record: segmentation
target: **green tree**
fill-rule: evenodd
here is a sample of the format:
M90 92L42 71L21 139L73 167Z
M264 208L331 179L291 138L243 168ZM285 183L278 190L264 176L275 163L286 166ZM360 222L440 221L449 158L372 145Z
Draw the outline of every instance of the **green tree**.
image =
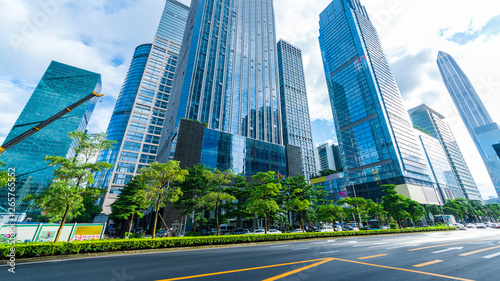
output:
M6 187L8 182L9 176L8 171L2 169L5 167L5 163L0 161L0 188Z
M209 170L205 172L205 177L210 187L210 192L202 197L200 199L199 207L203 206L208 209L215 209L216 225L217 231L217 235L219 235L219 207L222 203L224 201L236 200L236 198L226 192L222 189L222 185L226 185L229 184L234 176L233 172L230 170L221 171L216 168L213 172Z
M406 219L409 215L407 211L408 206L408 202L404 196L397 193L396 189L396 185L390 184L382 185L384 195L381 199L381 204L384 208L384 210L388 212L396 221L399 227L403 226L402 225L402 220Z
M79 215L75 216L70 222L86 223L93 223L94 217L102 212L103 208L95 203L101 196L105 194L105 189L98 189L94 188L96 191L90 192L88 196L83 199L83 206L82 210Z
M148 203L145 190L145 186L142 182L135 178L124 186L116 201L111 204L111 211L110 218L114 221L125 221L130 220L128 229L128 233L126 236L127 240L131 231L134 217L136 215L142 218L144 215L142 211L148 207Z
M76 145L73 151L75 156L71 157L67 159L59 156L47 156L44 160L49 161L48 165L58 167L54 172L54 178L52 183L49 188L39 195L29 195L23 200L27 201L34 200L35 204L40 207L42 212L46 212L51 222L58 221L62 221L55 238L55 242L58 242L62 230L67 219L70 219L80 214L80 210L84 209L83 198L95 196L100 192L95 189L89 188L94 182L93 174L102 170L111 168L112 164L104 162L90 163L94 159L101 150L107 150L111 148L114 141L106 140L106 136L104 133L94 134L89 134L79 131L69 133L70 138L74 139Z
M368 199L366 201L369 214L372 218L379 220L380 223L384 224L388 224L390 222L387 218L388 213L386 212L381 204L373 202L372 200Z
M314 188L311 184L307 183L304 176L298 175L297 176L288 178L283 181L283 186L287 193L285 206L290 210L294 212L299 215L300 228L304 230L304 219L308 210L310 209L314 201L316 201L314 190Z
M333 205L333 203L331 203L327 205L321 205L318 207L317 218L319 220L323 222L332 222L338 220L338 219L342 213L343 209L343 208L339 206Z
M236 217L237 221L237 227L242 227L242 219L249 219L253 217L251 213L247 211L244 205L246 201L249 196L249 185L245 177L240 175L234 176L234 184L226 188L226 192L237 199L227 202L226 203L226 215L229 217Z
M250 189L249 197L245 204L247 210L255 215L260 216L264 218L265 230L266 235L267 233L267 217L271 214L276 212L279 210L279 206L276 201L276 198L282 188L279 178L278 180L274 171L270 171L265 173L260 171L257 175L252 176L253 180L253 183Z
M197 222L201 217L202 211L204 210L202 206L198 202L202 197L209 193L210 186L206 177L207 172L209 169L203 165L197 165L187 169L188 173L183 182L177 183L182 193L179 197L178 201L174 202L174 206L179 210L185 215L194 214L193 231L196 231L197 226Z
M417 201L413 200L407 198L407 204L408 202L407 208L406 210L409 215L411 218L414 224L418 221L417 220L424 216L425 216L426 212L425 210Z
M347 197L342 199L337 202L339 204L346 204L353 207L351 211L355 216L358 220L367 213L368 209L368 204L366 200L362 197ZM360 220L359 224L362 225L362 223Z
M138 179L145 187L144 189L148 204L147 205L155 210L152 238L155 239L159 208L166 206L166 201L174 202L178 200L180 195L182 195L182 191L176 183L183 182L189 171L180 168L180 161L171 160L166 163L153 162L147 167L140 169Z

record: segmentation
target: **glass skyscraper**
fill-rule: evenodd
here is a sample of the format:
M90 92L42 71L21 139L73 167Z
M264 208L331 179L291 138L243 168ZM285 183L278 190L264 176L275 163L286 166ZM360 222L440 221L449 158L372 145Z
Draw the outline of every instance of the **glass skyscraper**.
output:
M442 198L441 203L444 204L446 200L461 198L465 198L461 188L459 186L452 168L446 156L446 154L439 140L433 137L423 130L416 130L416 132L419 137L424 152L428 161L429 173L433 178L436 184Z
M500 197L500 161L495 152L492 146L500 141L500 128L498 124L493 121L474 88L468 78L456 62L453 57L446 53L440 51L438 54L437 62L442 77L448 91L476 147L479 152L488 171L496 192Z
M318 172L324 170L328 169L333 170L337 172L341 172L343 170L342 165L340 157L339 145L327 142L316 147L317 168Z
M426 104L422 104L408 111L413 124L425 130L433 137L439 140L445 151L448 160L452 168L459 185L466 199L477 200L482 200L480 193L464 159L461 151L448 124L444 120L445 116L444 116Z
M44 160L45 156L73 157L73 140L69 138L68 133L77 130L85 131L98 99L92 98L43 129L9 149L0 156L0 161L6 162L7 168L15 168L16 180L16 212L30 212L28 203L21 200L28 194L40 194L49 186L53 178L54 167L48 167L48 163ZM14 125L6 138L5 143L18 136L34 126L47 119L69 106L94 92L99 94L101 90L101 75L93 72L88 71L54 61L52 61ZM8 208L6 193L8 189L0 189L0 211L6 212Z
M101 152L97 161L103 161L113 164L113 168L96 174L96 187L108 190L103 202L103 213L110 214L110 206L116 199L124 185L128 183L141 168L156 160L160 138L163 127L172 86L187 18L189 7L175 0L167 0L162 15L153 43L141 45L136 48L133 58L112 115L107 132L108 139L117 141L113 149Z
M281 107L283 127L283 135L284 143L299 146L301 150L303 172L307 180L311 175L316 173L315 157L313 143L309 111L302 58L302 54L300 49L281 39L278 43L278 59L279 77L281 101Z
M245 1L241 0L196 0L192 1L179 62L179 68L174 83L158 160L163 163L174 157L180 144L177 143L180 119L196 120L207 125L203 138L200 162L214 168L224 169L229 168L238 173L250 176L257 171L264 171L270 167L283 168L286 150L283 143L281 107L280 103L274 13L272 0ZM271 153L270 157L260 153L264 148ZM275 172L287 173L283 169Z
M365 9L358 0L333 0L320 15L320 34L319 39L323 62L344 171L348 185L347 189L350 196L354 196L353 188L359 196L380 200L382 194L380 185L388 183L395 184L412 192L432 188L434 184L427 172L427 168L398 88L390 70L377 33Z

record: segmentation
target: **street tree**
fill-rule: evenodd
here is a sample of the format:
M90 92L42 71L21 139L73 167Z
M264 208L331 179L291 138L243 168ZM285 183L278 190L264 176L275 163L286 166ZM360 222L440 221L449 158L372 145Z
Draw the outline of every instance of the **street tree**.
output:
M362 197L347 197L342 199L337 202L339 204L345 204L352 207L351 211L355 216L359 220L360 220L361 216L365 216L367 212L368 208L368 204L366 200ZM360 226L362 225L362 221L359 221L359 222Z
M6 187L9 179L9 175L7 170L4 170L5 164L4 162L0 161L0 188Z
M92 192L89 192L89 196L84 197L82 210L79 215L77 215L72 219L68 222L87 223L91 223L94 221L94 217L100 214L103 210L101 206L96 204L96 201L104 195L106 191L105 189L96 188L94 187L90 187L96 190Z
M208 209L215 209L216 226L217 230L217 235L219 235L219 207L222 203L222 201L227 201L236 200L236 198L225 191L222 187L224 185L228 185L231 181L235 174L230 170L221 171L215 168L213 172L209 170L205 171L205 177L208 184L210 188L210 192L200 198L199 203L200 208L203 206Z
M260 172L256 175L252 176L253 180L253 183L250 189L249 197L245 204L247 210L255 215L259 216L264 218L265 232L267 235L267 219L269 215L274 213L279 210L279 206L276 201L276 198L282 188L282 186L274 171L269 171L267 172Z
M384 210L388 212L396 221L399 227L403 226L401 221L409 217L407 210L408 206L408 202L404 196L397 193L396 189L396 185L390 184L382 185L384 195L381 199L381 204L384 208Z
M201 198L210 192L210 186L206 176L209 169L203 165L196 165L190 168L187 168L188 174L183 182L177 183L182 193L179 197L178 201L174 202L174 206L179 210L185 215L194 214L193 231L196 231L197 227L197 222L201 217L204 207L198 202Z
M93 174L102 170L111 168L112 164L104 162L90 163L94 159L101 150L107 150L111 148L114 141L106 140L106 136L104 133L94 134L89 134L79 131L69 133L70 138L74 139L76 145L73 150L74 156L67 159L60 156L48 156L44 159L49 162L49 166L57 167L54 171L54 178L52 183L49 188L39 195L29 195L23 200L27 201L34 200L35 204L40 208L42 212L47 214L51 222L60 221L61 223L56 235L54 242L58 242L66 220L79 215L83 205L84 198L91 196L96 196L100 191L90 188L94 182Z
M333 222L337 220L338 220L343 211L343 207L337 206L332 203L325 205L321 205L318 207L317 218L319 220L323 222Z
M226 203L226 215L229 217L236 217L237 221L237 227L242 227L242 220L253 218L252 213L248 212L244 206L246 201L249 196L249 185L245 177L240 175L234 177L234 184L226 188L226 192L237 199L227 202Z
M174 202L178 200L182 192L178 185L174 183L183 182L189 171L180 168L180 161L171 160L166 163L153 162L147 167L140 169L138 179L144 186L145 195L147 199L148 207L152 207L155 211L152 238L155 238L158 216L158 214L160 207L165 207L167 201Z
M413 200L407 198L407 207L406 211L409 215L411 217L412 221L414 224L417 223L418 219L422 218L426 213L425 208L420 205L417 201Z
M140 181L134 178L134 179L125 185L118 196L117 200L111 204L111 211L110 218L114 221L126 221L130 220L128 230L126 237L128 239L131 231L134 218L135 214L136 215L141 218L145 215L141 212L148 207L148 203L146 195L144 183Z
M290 177L283 181L284 190L288 192L287 201L285 204L288 210L295 212L299 216L300 228L304 230L304 219L306 216L307 211L308 211L315 200L314 195L314 188L311 184L307 183L304 176L298 175L294 177Z

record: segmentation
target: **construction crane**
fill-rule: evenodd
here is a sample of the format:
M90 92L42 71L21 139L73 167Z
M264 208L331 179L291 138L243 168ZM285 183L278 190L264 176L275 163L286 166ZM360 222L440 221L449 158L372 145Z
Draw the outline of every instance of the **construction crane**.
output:
M77 107L81 105L91 99L95 97L101 97L105 95L101 94L97 94L96 92L92 92L92 93L59 112L48 119L39 123L39 124L33 127L27 131L9 141L1 146L0 147L0 155L8 149L29 137L60 118L70 112Z

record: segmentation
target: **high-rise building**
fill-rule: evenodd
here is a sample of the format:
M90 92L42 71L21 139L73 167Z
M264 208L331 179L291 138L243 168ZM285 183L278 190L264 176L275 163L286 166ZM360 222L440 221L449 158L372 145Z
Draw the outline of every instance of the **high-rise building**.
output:
M492 146L500 141L500 128L498 124L493 121L470 81L453 57L445 53L440 51L438 55L437 62L439 68L444 82L449 93L476 147L479 152L488 171L496 192L500 197L500 161L495 152Z
M232 0L214 1L194 0L191 4L176 77L174 82L158 159L163 163L173 158L180 161L182 166L201 164L222 170L230 169L247 177L263 171L275 171L285 175L289 174L293 175L302 172L300 148L290 145L283 145L282 122L279 87L273 1L258 0L254 1ZM290 170L290 162L298 161L299 169ZM206 125L199 128L187 120L195 120Z
M377 201L383 197L381 184L396 184L400 192L410 194L433 188L434 184L428 174L423 154L420 149L400 93L390 70L377 33L365 9L358 0L333 0L320 15L320 34L319 39L323 62L337 136L349 195L354 196L354 188L357 195Z
M27 194L39 194L48 188L53 178L54 167L49 167L44 158L50 156L72 157L75 144L67 133L78 130L85 131L98 99L94 98L74 109L61 118L9 149L0 156L0 161L6 162L7 168L14 168L16 177L16 212L30 212L28 203L22 200ZM99 94L101 90L101 75L96 73L57 62L52 61L8 135L5 142L9 141L41 122L46 120L67 107L87 96L93 92ZM8 189L0 189L0 210L6 211L9 207L6 194Z
M441 199L439 203L444 204L446 200L461 198L465 198L461 188L459 186L452 168L448 160L444 149L439 140L433 137L427 132L421 129L415 129L416 133L419 137L422 147L428 162L429 173L433 179L439 192Z
M104 214L110 214L110 206L116 199L121 190L138 172L141 168L156 160L160 139L177 64L189 7L175 0L167 0L163 12L153 43L140 45L136 49L110 121L107 131L107 138L117 142L111 150L101 152L97 161L103 161L113 164L113 168L96 174L96 186L108 190L102 205Z
M302 54L300 49L281 39L278 43L278 62L281 105L284 144L289 144L301 147L302 163L302 169L307 180L316 172L315 158L311 128L310 118L302 59Z
M422 104L408 111L413 124L428 132L433 137L439 140L445 151L448 160L452 168L459 185L463 193L467 199L476 200L482 200L481 195L471 174L460 149L448 124L444 121L445 117L441 114L426 104Z
M338 172L342 172L342 164L340 158L340 153L338 144L327 142L316 147L316 151L317 170L320 171L329 169Z

